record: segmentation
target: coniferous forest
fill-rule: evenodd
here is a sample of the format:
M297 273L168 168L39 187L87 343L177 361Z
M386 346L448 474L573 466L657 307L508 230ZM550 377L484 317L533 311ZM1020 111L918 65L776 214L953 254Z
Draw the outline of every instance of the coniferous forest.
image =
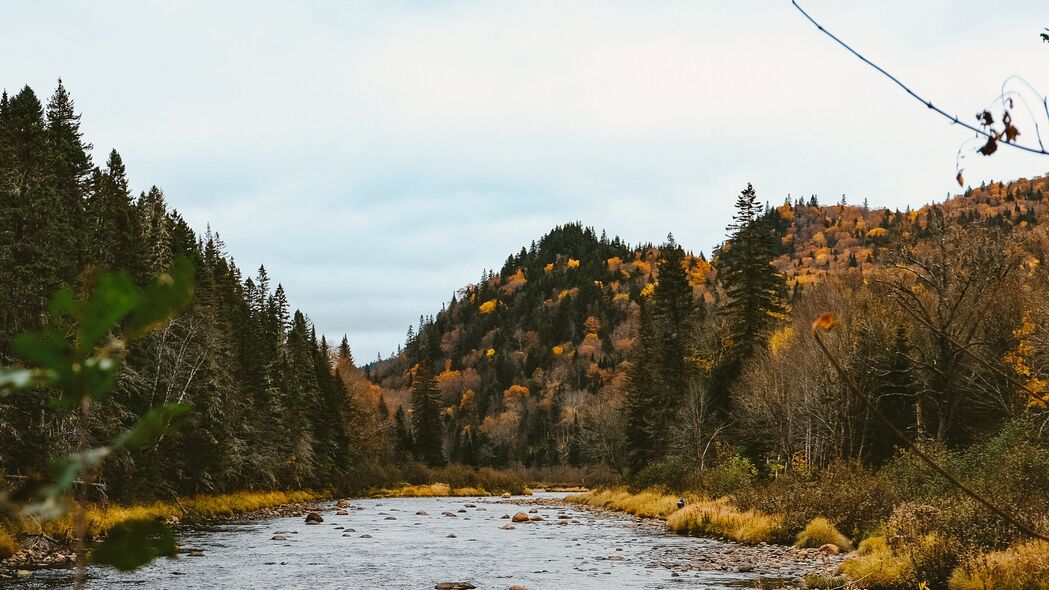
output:
M395 355L357 366L347 339L329 343L264 267L244 273L215 230L197 236L156 185L135 195L119 152L98 155L81 132L74 100L61 82L46 100L28 86L0 100L0 360L11 367L26 364L11 344L19 334L48 325L53 292L87 293L100 276L119 272L144 289L182 258L194 267L194 297L171 321L119 351L125 364L86 422L54 404L58 392L37 386L0 397L0 482L11 488L49 477L55 460L116 437L157 407L182 403L190 409L180 426L139 449L117 449L95 475L108 503L254 490L321 490L354 492L455 479L455 485L544 483L627 486L729 501L742 512L769 515L760 532L712 528L717 519L667 520L672 529L752 541L792 542L821 518L841 539L841 548L867 542L846 575L892 589L916 579L944 584L973 558L1001 551L1049 527L1049 442L1045 430L1049 392L1049 288L1046 178L984 183L942 203L901 211L862 204L760 194L758 186L739 187L725 241L711 252L695 252L672 237L635 246L578 222L560 225L464 286L436 313L420 316ZM965 482L968 492L929 470L933 464ZM868 571L874 559L896 566L895 576Z

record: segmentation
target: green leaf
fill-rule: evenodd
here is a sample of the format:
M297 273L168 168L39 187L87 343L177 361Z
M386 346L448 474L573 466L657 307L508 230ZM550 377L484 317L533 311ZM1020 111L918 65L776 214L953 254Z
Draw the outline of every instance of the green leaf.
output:
M96 564L110 566L122 571L129 571L145 565L162 556L172 558L177 555L177 544L173 533L164 523L151 519L130 520L119 524L109 531L105 539L93 547L90 559Z
M150 443L158 437L172 430L176 419L190 410L190 406L185 404L166 404L152 409L139 419L133 427L118 437L113 446L139 447Z
M139 304L141 295L127 274L119 273L117 274L107 274L100 276L85 307L81 312L78 343L81 354L85 356Z
M21 358L31 363L60 374L68 373L70 369L70 350L68 342L50 331L40 331L38 332L27 332L17 335L12 341L12 350Z
M194 266L186 257L180 257L174 261L169 272L160 276L157 281L146 289L139 304L133 312L125 329L125 334L130 338L137 338L167 322L174 314L188 305L192 299L194 291Z

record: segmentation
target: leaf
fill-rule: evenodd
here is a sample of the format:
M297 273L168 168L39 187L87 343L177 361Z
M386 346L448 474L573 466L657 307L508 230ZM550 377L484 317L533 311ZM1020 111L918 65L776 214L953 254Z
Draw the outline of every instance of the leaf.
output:
M986 144L977 151L983 155L988 156L994 153L997 149L997 142L995 136L988 136L988 140Z
M129 571L145 565L162 556L172 558L177 555L177 544L173 533L163 522L151 519L142 519L122 522L111 529L103 541L95 545L91 552L91 559L95 564L110 566L122 571Z
M101 339L118 325L138 304L141 296L132 281L125 273L101 275L80 317L78 345L82 354L86 355Z
M959 171L956 176L956 179L959 185L960 186L964 186L964 180L963 176L962 171Z
M41 331L37 332L27 332L17 335L12 341L12 348L16 355L29 362L60 374L68 373L70 369L70 359L71 351L68 342L50 331Z
M823 313L812 323L812 329L814 332L819 331L828 331L835 327L838 323L833 314L829 313Z
M138 306L133 312L125 329L126 335L130 338L137 338L168 321L172 315L187 306L192 299L194 290L194 266L186 257L180 257L174 261L170 270L159 277L157 281L146 289Z
M994 121L992 114L987 110L985 110L981 113L977 113L977 119L982 125L987 126L993 125Z
M113 447L138 447L148 444L171 429L175 420L189 411L191 406L184 404L167 404L152 409L137 421L138 422L114 441Z
M1010 123L1005 126L1004 130L1004 134L1007 142L1013 142L1020 133L1017 128Z

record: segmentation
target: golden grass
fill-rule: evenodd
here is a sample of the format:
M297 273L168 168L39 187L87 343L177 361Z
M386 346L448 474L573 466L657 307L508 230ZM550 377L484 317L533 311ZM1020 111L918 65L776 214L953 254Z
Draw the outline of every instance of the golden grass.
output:
M666 518L668 529L678 533L715 535L747 543L769 542L783 527L783 517L767 515L753 510L740 511L729 503L727 498L712 501L696 496L686 496L687 507L679 510L677 504L679 497L652 490L632 493L625 489L598 490L566 498L568 502L617 510L642 517Z
M839 531L826 518L818 517L810 521L806 526L797 536L795 546L803 548L818 548L827 544L833 545L844 551L852 551L851 541Z
M280 505L318 500L327 496L322 493L306 491L290 491L253 492L247 491L220 495L204 495L182 499L181 503L185 511L175 502L157 502L130 506L112 505L89 505L85 511L88 538L94 538L105 533L120 523L131 520L176 518L186 520L198 520L231 516ZM57 539L73 540L74 536L72 513L68 513L56 519L42 522L38 525L28 521L19 522L19 532L35 534L42 532Z
M642 517L657 518L664 518L677 510L678 497L664 494L654 490L647 490L637 493L632 493L622 488L592 491L584 494L566 497L566 501L579 504L613 509Z
M470 487L452 488L449 484L441 483L422 485L408 485L397 488L375 490L367 494L372 497L394 498L399 497L447 497L488 496L494 495L479 487Z
M949 581L949 589L954 590L984 590L992 588L999 590L1049 590L1049 543L1042 541L1032 541L1018 545L1007 550L993 552L971 558L964 564L955 569Z
M674 532L697 535L713 535L745 543L771 542L783 528L783 520L781 516L769 515L753 510L741 511L730 504L727 497L712 501L708 500L691 503L667 517L667 527Z
M16 538L10 533L2 527L0 527L0 560L4 559L18 552L21 548Z
M881 536L875 536L862 541L859 546L857 556L848 559L842 563L840 571L848 576L853 580L861 583L863 588L898 587L905 583L911 576L911 567L909 562L905 559L895 555L888 545L885 538Z

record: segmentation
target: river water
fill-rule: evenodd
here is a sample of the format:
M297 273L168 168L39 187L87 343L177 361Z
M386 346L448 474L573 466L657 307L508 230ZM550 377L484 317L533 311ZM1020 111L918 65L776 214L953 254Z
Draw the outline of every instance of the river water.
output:
M683 537L666 533L656 526L644 526L632 517L548 504L564 494L538 494L519 505L496 498L412 498L355 500L348 516L336 516L333 504L323 504L324 524L306 525L301 517L229 522L179 531L182 554L176 559L161 559L133 573L92 567L87 586L92 589L149 588L195 589L244 588L302 590L374 588L416 590L431 589L442 581L467 581L482 589L505 589L516 583L533 590L556 589L737 589L755 586L756 574L720 571L682 571L676 575L667 565L667 556L731 550L727 544L714 540ZM70 585L72 574L68 569L37 570L27 577L6 581L16 590L51 589ZM502 530L510 521L501 517L534 508L543 520L539 522L514 524L515 530ZM287 541L271 539L280 531Z

